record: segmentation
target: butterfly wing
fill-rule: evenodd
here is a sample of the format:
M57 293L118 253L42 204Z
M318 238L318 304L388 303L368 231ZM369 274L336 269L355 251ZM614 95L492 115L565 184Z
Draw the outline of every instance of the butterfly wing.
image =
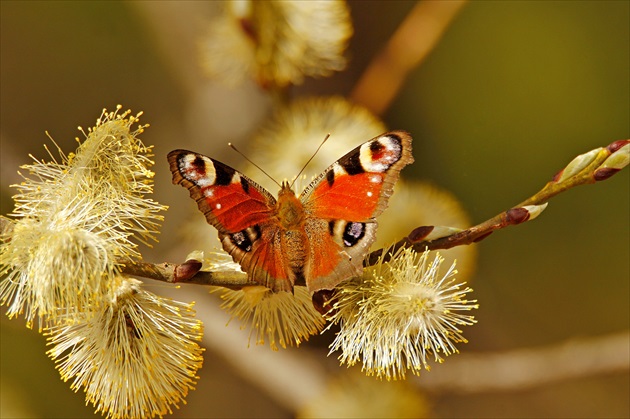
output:
M311 248L309 262L306 268L306 282L310 291L334 288L339 282L361 273L364 256L375 239L377 225L375 217L381 214L386 207L402 168L413 162L411 140L411 135L402 131L393 131L377 137L352 150L328 168L305 189L301 196L308 217L305 222L305 228Z
M247 177L221 162L188 150L174 150L167 155L173 177L173 183L186 187L209 223L217 228L222 246L252 279L275 290L292 290L292 284L288 278L277 238L279 234L279 227L275 215L276 200L270 193Z

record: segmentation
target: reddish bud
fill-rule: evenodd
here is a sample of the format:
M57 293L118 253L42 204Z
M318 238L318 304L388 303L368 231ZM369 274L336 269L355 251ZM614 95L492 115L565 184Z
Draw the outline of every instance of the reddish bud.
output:
M562 169L553 176L552 179L553 182L557 182L561 177L564 171L564 169Z
M620 171L620 169L610 168L600 168L594 172L593 177L596 181L600 181L605 180L609 178L615 174Z
M419 242L426 237L433 231L434 227L435 226L422 226L415 229L409 234L408 239L411 243L415 243Z
M627 140L619 140L614 142L607 146L607 150L611 152L611 154L617 151L626 145L630 143L630 140L626 139Z
M506 220L508 224L514 225L522 223L528 220L530 216L529 211L524 208L521 207L517 208L513 208L507 211L506 212Z
M191 259L177 266L174 271L174 282L183 282L188 280L198 273L202 266L202 262L197 260Z
M320 314L325 315L329 314L332 315L333 313L332 311L334 303L336 300L336 294L335 290L328 290L322 289L314 292L312 298L312 302L314 307Z
M257 36L253 23L250 19L244 18L240 18L239 21L241 28L246 35L253 41L257 41Z

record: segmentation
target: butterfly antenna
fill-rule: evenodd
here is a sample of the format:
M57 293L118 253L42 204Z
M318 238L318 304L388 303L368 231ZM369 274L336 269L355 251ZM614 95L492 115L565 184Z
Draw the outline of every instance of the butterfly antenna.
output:
M322 147L327 140L328 140L330 136L329 132L313 154L305 164L295 178L291 184L292 189L293 185L308 165L313 159Z
M276 184L281 188L283 187L279 183L270 175L259 166L250 159L243 153L238 150L232 143L228 143L228 146L238 153L250 163L257 168L264 174L268 177Z

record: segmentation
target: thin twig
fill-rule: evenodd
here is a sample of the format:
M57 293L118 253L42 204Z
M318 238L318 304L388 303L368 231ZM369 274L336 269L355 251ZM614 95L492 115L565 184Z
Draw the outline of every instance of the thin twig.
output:
M171 283L187 283L201 285L210 285L223 287L233 289L240 289L246 286L253 285L257 285L249 281L245 273L237 271L220 271L214 272L200 271L201 263L194 261L187 261L180 264L167 262L163 263L155 264L142 261L133 261L126 259L120 259L116 261L120 268L120 272L128 275L156 280ZM10 219L0 215L0 237L9 240L14 229L15 223Z
M218 286L233 289L240 289L246 286L255 285L259 285L248 280L247 276L244 272L234 271L199 271L197 268L196 273L189 275L180 275L182 268L186 266L187 262L182 264L170 263L164 263L156 264L140 261L135 262L125 261L121 271L128 275L152 279L165 282L174 283L185 283L189 284Z
M351 100L367 108L376 115L382 115L397 95L409 72L420 64L429 54L437 44L454 18L466 2L461 0L452 1L422 1L417 3L390 39L385 47L371 62L355 86L350 96Z
M472 244L481 241L490 235L493 231L513 225L520 224L533 218L530 206L538 206L539 211L544 210L543 206L553 197L576 186L590 184L606 179L618 172L622 168L602 167L604 163L612 154L617 152L630 143L630 139L612 142L608 147L593 150L577 157L564 169L560 172L537 193L514 207L503 212L473 227L440 237L431 234L435 231L435 226L422 226L415 229L405 238L397 242L391 250L391 254L401 247L412 247L419 252L429 250L448 249L456 246ZM365 261L364 265L371 266L382 256L383 248L369 254ZM586 159L590 159L587 164L571 176L563 177L565 173ZM627 147L619 152L627 154Z

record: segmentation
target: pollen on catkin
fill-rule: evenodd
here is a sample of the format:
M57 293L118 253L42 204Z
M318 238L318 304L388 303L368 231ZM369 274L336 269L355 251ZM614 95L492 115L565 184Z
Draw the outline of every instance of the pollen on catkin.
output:
M235 318L239 319L243 328L249 328L250 342L253 335L257 345L268 342L272 350L278 350L278 345L285 349L289 346L298 346L312 335L319 333L325 325L325 320L313 306L309 292L304 287L296 286L293 293L283 292L276 293L268 288L261 286L250 286L237 291L231 290L222 290L221 297L224 301L221 306Z
M0 275L7 275L0 283L0 304L8 306L7 314L10 318L23 313L29 326L37 319L41 322L55 322L57 316L82 311L87 307L93 307L111 299L114 291L110 281L120 272L121 260L138 258L137 242L148 242L154 240L163 217L159 213L167 208L146 197L152 190L150 150L137 137L146 126L132 127L138 123L140 114L131 116L129 111L120 113L120 106L113 112L103 112L93 128L83 131L86 137L75 152L67 155L58 148L58 157L49 151L50 161L34 159L33 163L22 166L28 173L21 184L17 185L18 193L13 197L15 202L11 231L3 234L0 244Z
M192 305L160 297L142 289L140 281L128 278L121 277L114 279L115 291L112 300L89 312L80 313L78 319L75 315L66 325L62 316L60 322L45 331L51 349L46 353L54 360L63 380L71 380L71 388L76 391L85 390L87 401L93 404L97 411L111 418L162 417L183 401L189 390L193 389L197 379L196 373L202 364L202 349L198 343L202 337L202 323L194 318L195 314Z
M225 10L208 25L207 35L199 43L202 64L208 75L232 86L249 79L254 80L264 87L274 86L283 87L302 83L305 77L322 77L344 69L346 64L344 53L353 30L347 5L339 0L322 2L303 1L281 2L231 2L226 4Z
M473 316L461 313L477 308L476 300L468 300L464 298L472 289L455 282L454 264L442 275L439 270L443 260L438 254L429 262L430 251L419 255L411 248L398 250L387 263L382 259L374 266L366 269L361 277L338 285L337 300L328 318L332 323L340 325L340 330L330 348L331 353L340 350L339 361L350 366L360 361L366 374L388 379L403 379L408 371L418 375L421 370L430 368L430 360L440 363L447 356L458 352L455 343L466 342L459 327L476 323Z

